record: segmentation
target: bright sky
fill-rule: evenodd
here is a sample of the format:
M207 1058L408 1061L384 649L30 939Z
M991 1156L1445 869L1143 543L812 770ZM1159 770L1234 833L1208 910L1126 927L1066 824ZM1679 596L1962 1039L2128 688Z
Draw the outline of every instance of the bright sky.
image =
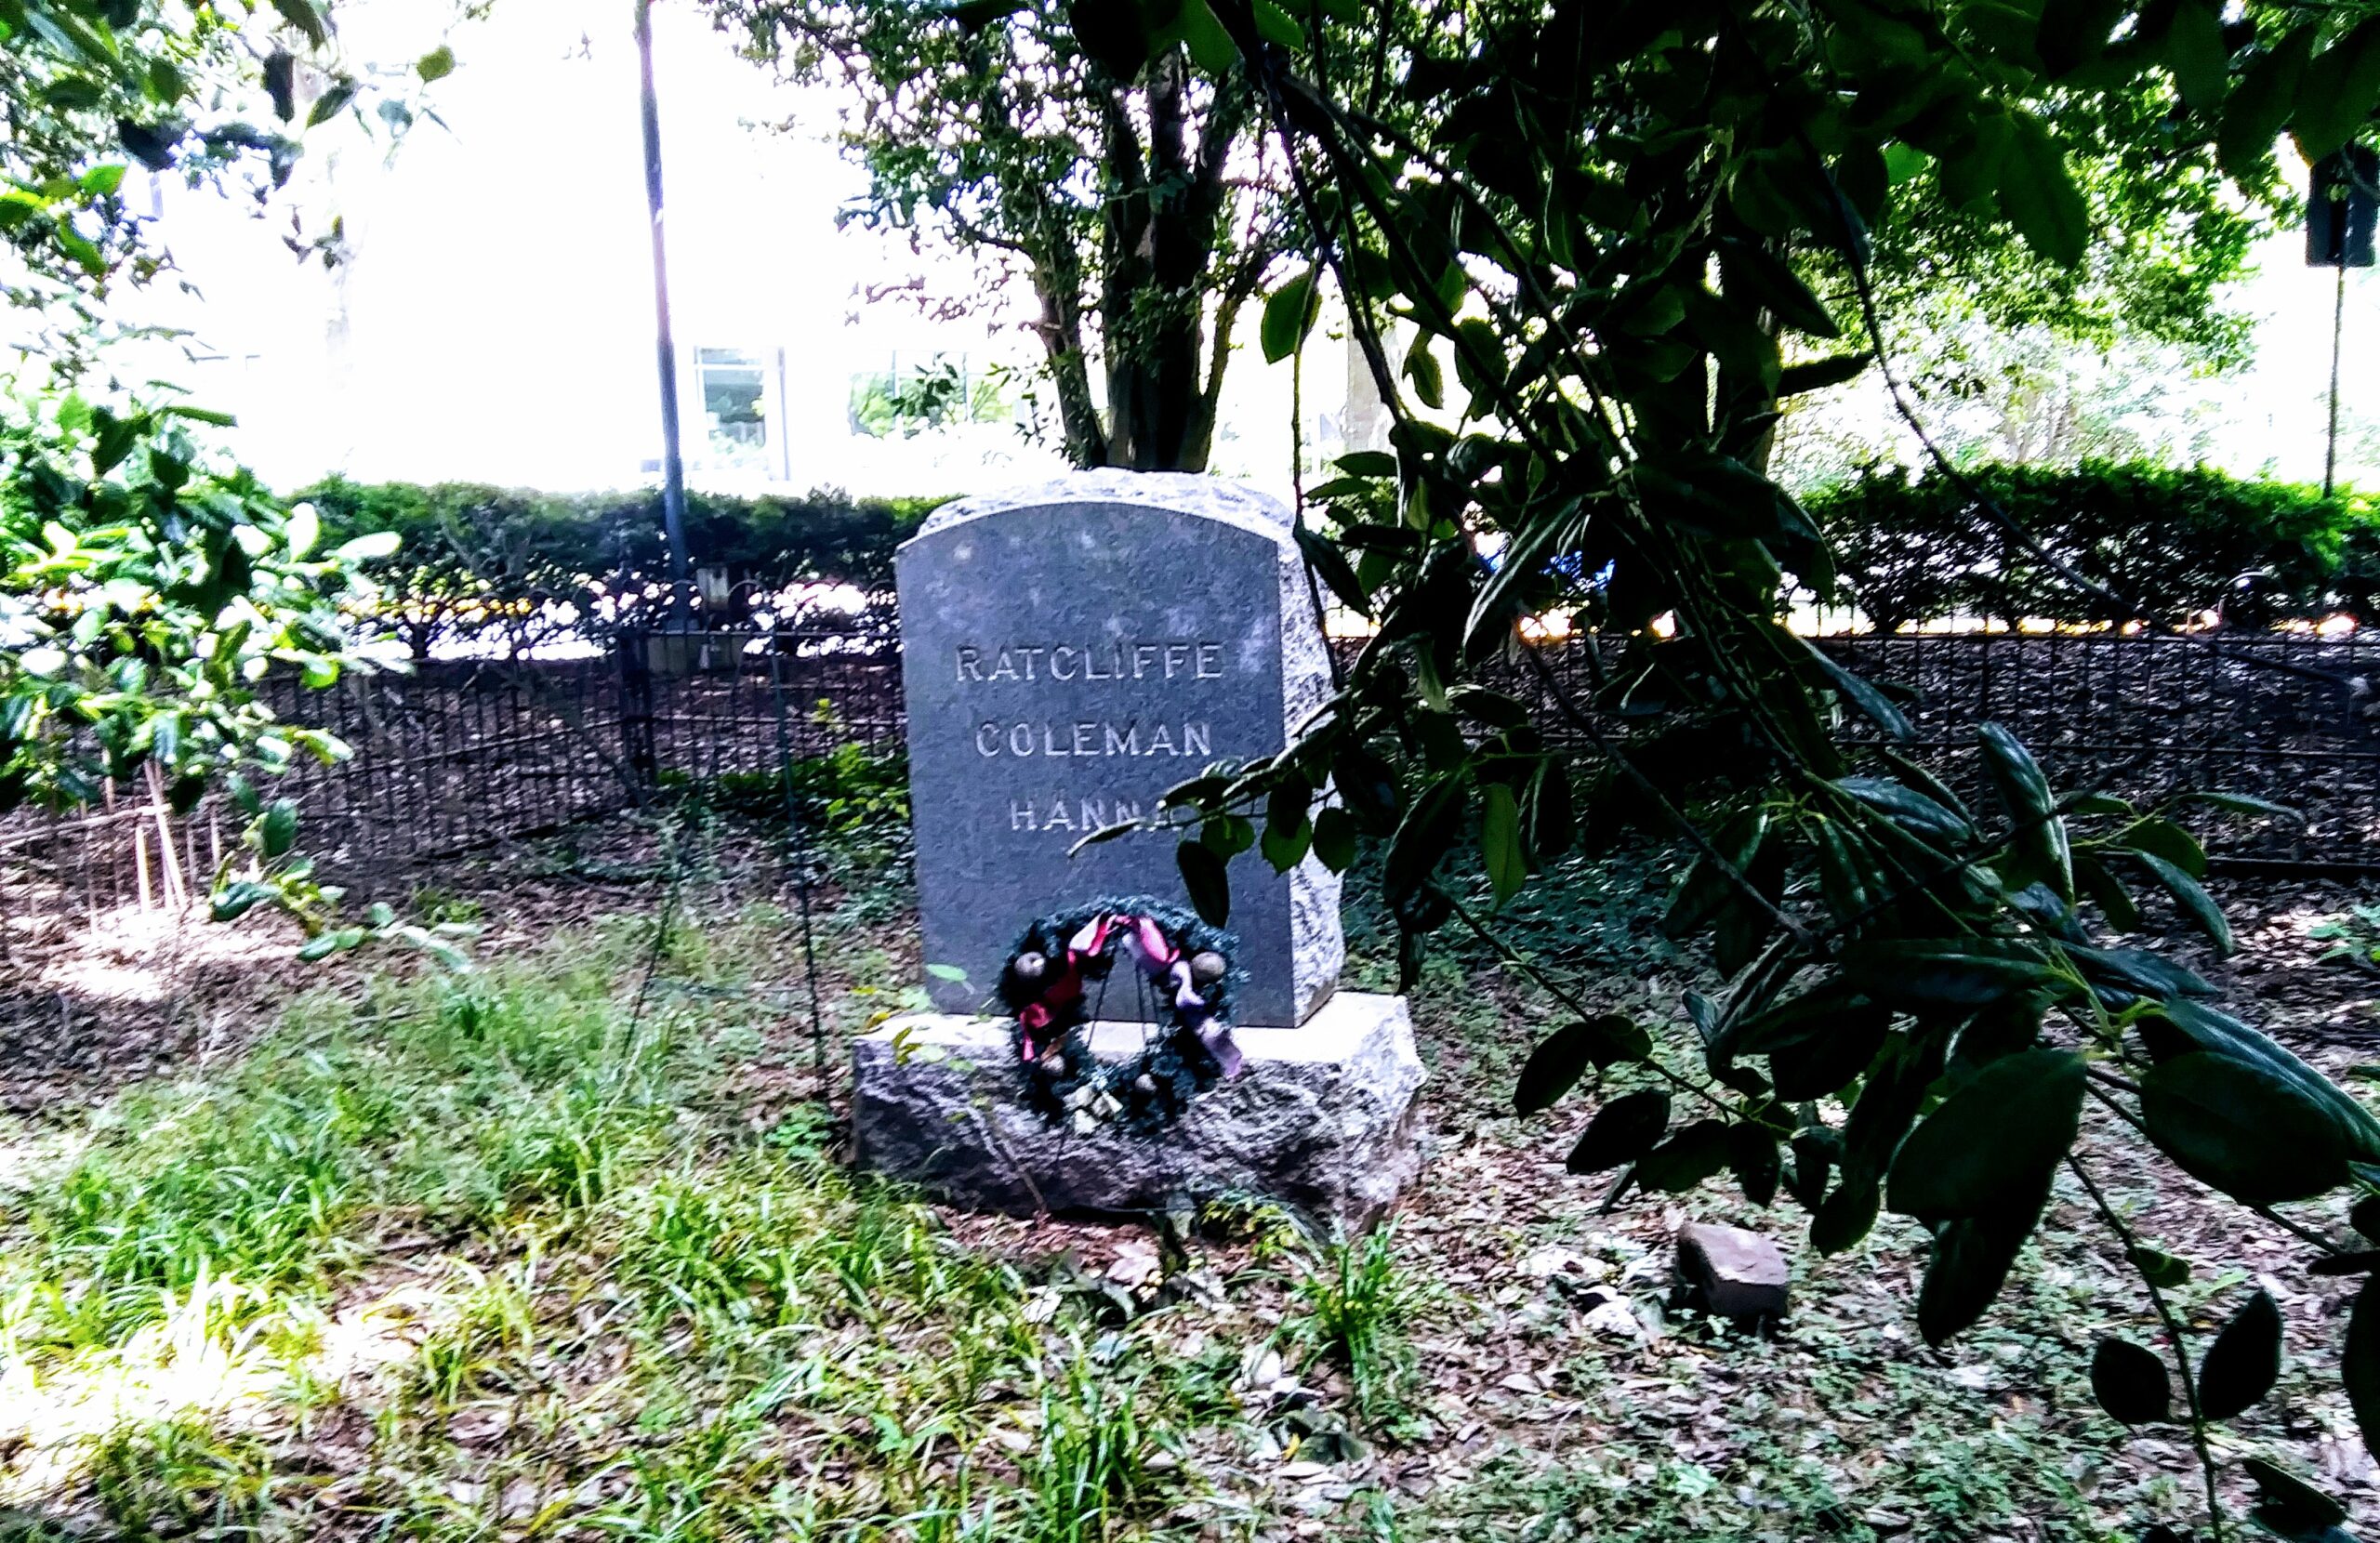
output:
M279 242L284 228L178 189L162 193L167 235L203 297L158 296L154 315L191 328L206 363L159 369L242 415L236 447L284 487L336 468L362 478L463 478L565 489L632 484L658 452L649 264L628 0L500 0L489 20L455 30L459 68L434 91L443 126L423 124L392 160L350 135L313 157L298 197L311 224L343 215L353 259L335 271L297 268ZM796 483L885 493L952 493L1044 476L1058 463L1003 426L909 440L853 437L845 424L852 376L937 354L964 355L972 368L1034 356L1014 299L958 320L930 321L901 297L906 285L982 300L971 263L834 223L863 180L832 147L833 99L790 92L734 54L688 0L660 0L655 15L674 302L681 344L784 349L783 395ZM2236 470L2320 480L2334 275L2303 267L2301 236L2268 242L2241 301L2258 318L2256 367L2226 382L2175 384L2169 408L2193 408L2209 458ZM1289 375L1244 346L1233 364L1216 469L1282 488L1288 462ZM2380 482L2380 287L2366 271L2349 279L2343 468ZM413 0L348 0L338 10L351 58L407 62L439 41L443 10ZM1329 353L1307 365L1308 433L1343 400L1343 368ZM1855 389L1833 411L1889 431ZM801 128L790 136L756 127L791 115Z

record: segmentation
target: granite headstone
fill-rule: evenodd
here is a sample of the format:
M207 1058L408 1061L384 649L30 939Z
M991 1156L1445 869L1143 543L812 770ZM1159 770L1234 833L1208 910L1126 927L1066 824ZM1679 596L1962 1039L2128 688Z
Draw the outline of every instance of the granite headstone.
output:
M1329 666L1286 509L1276 500L1209 477L1102 470L942 507L897 554L908 743L924 958L965 976L930 982L936 1005L949 1011L981 1010L1018 933L1038 915L1107 894L1145 894L1186 903L1171 836L1144 832L1072 852L1080 837L1109 824L1156 814L1160 795L1215 763L1241 763L1274 753L1329 691ZM1299 1024L1332 993L1342 959L1337 878L1312 859L1281 877L1253 850L1230 862L1231 916L1248 981L1236 1015L1247 1025Z

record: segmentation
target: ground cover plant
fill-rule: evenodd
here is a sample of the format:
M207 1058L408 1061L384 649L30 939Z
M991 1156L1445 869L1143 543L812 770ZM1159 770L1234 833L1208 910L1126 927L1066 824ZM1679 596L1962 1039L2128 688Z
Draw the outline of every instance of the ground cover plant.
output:
M422 903L447 917L549 886L575 901L550 930L524 912L492 932L482 969L309 988L258 1038L88 1105L69 1098L0 1132L0 1536L1008 1538L2100 1538L2187 1521L2198 1501L2187 1443L2118 1424L2093 1403L2084 1346L2153 1323L2118 1253L2074 1231L2044 1232L2003 1311L1946 1353L1909 1332L1904 1305L1920 1231L1897 1220L1840 1259L1796 1248L1795 1312L1771 1335L1744 1334L1670 1304L1667 1240L1681 1213L1781 1229L1731 1187L1603 1214L1509 1092L1555 1003L1484 943L1437 952L1416 987L1416 1015L1431 1065L1432 1176L1384 1232L1335 1247L1256 1214L1216 1212L1188 1233L954 1216L852 1175L815 1094L790 910L714 875L775 863L776 842L697 824L668 852L558 884L561 846L448 880ZM2190 1182L2162 1176L2121 1124L2091 1120L2080 1149L2143 1241L2191 1262L2172 1301L2202 1341L2267 1284L2283 1307L2291 1351L2276 1392L2221 1439L2228 1451L2329 1474L2362 1512L2379 1495L2339 1391L2315 1370L2351 1284L2288 1277L2296 1241L2262 1221L2239 1227ZM1548 963L1594 968L1601 1006L1627 1012L1711 978L1657 926L1676 860L1639 847L1588 860L1525 916L1517 945ZM2280 1008L2293 1043L2320 1035L2334 1068L2380 1038L2364 977L2321 961L2316 928L2341 904L2281 896L2242 907L2240 985ZM908 936L906 886L853 869L820 903L827 1021L840 1035L914 1000L919 961L878 946ZM1357 982L1384 985L1396 970L1395 925L1366 864L1351 906ZM2089 1197L2062 1181L2051 1206L2078 1215Z

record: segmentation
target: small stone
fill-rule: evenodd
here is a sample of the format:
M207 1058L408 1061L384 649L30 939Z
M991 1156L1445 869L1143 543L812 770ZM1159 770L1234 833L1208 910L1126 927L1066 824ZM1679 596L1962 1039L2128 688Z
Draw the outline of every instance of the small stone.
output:
M1144 1073L1136 1078L1133 1086L1141 1094L1153 1096L1157 1090L1157 1083L1151 1075Z
M1787 1308L1790 1270L1783 1256L1771 1240L1747 1230L1711 1223L1691 1223L1678 1233L1676 1266L1693 1304L1713 1314L1736 1318L1773 1317L1781 1315Z
M1027 951L1017 956L1012 963L1012 972L1020 982L1032 983L1039 981L1045 972L1047 961L1038 952Z
M1228 970L1228 961L1219 953L1210 949L1194 955L1190 961L1190 973L1193 983L1202 988L1210 986L1222 980Z
M1097 1088L1088 1082L1077 1087L1067 1094L1064 1101L1064 1107L1071 1111L1079 1112L1088 1109L1099 1093Z
M1122 1103L1111 1093L1102 1089L1093 1100L1091 1105L1091 1112L1102 1119L1111 1119L1122 1111Z
M1053 1053L1045 1059L1042 1064L1046 1075L1053 1081L1063 1078L1066 1071L1066 1061L1063 1055Z
M1072 1128L1075 1134L1080 1136L1089 1136L1094 1134L1097 1128L1097 1123L1087 1110L1078 1108L1074 1113L1072 1119Z
M1624 1300L1598 1293L1590 1293L1596 1299L1582 1315L1581 1325L1589 1332L1603 1336L1641 1340L1646 1334L1644 1323Z

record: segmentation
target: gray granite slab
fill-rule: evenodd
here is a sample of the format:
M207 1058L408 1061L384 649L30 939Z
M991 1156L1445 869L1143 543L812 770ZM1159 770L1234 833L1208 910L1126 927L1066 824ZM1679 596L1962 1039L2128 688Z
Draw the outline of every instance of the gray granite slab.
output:
M1238 764L1274 753L1329 692L1328 660L1284 507L1261 494L1207 477L1101 470L943 507L898 555L911 785L925 960L964 971L965 982L931 981L936 1005L957 1012L984 1008L1016 937L1035 916L1105 895L1145 894L1186 904L1170 834L1140 834L1068 855L1079 837L1108 823L1154 814L1160 795L1214 764ZM1242 1024L1295 1025L1330 996L1343 959L1336 877L1312 860L1281 877L1252 851L1233 859L1231 924L1249 979L1236 1014Z
M1236 1035L1247 1061L1240 1076L1215 1084L1162 1132L1142 1137L1105 1124L1082 1132L1047 1120L1025 1103L1007 1020L926 1013L895 1019L853 1042L855 1149L862 1166L914 1182L961 1207L1017 1213L1144 1214L1187 1201L1231 1197L1275 1202L1297 1212L1324 1232L1355 1232L1375 1221L1418 1172L1421 1152L1416 1095L1424 1076L1404 998L1342 991L1299 1029L1243 1029ZM1120 1061L1140 1050L1144 1032L1136 1025L1100 1023L1092 1031L1093 1052Z

